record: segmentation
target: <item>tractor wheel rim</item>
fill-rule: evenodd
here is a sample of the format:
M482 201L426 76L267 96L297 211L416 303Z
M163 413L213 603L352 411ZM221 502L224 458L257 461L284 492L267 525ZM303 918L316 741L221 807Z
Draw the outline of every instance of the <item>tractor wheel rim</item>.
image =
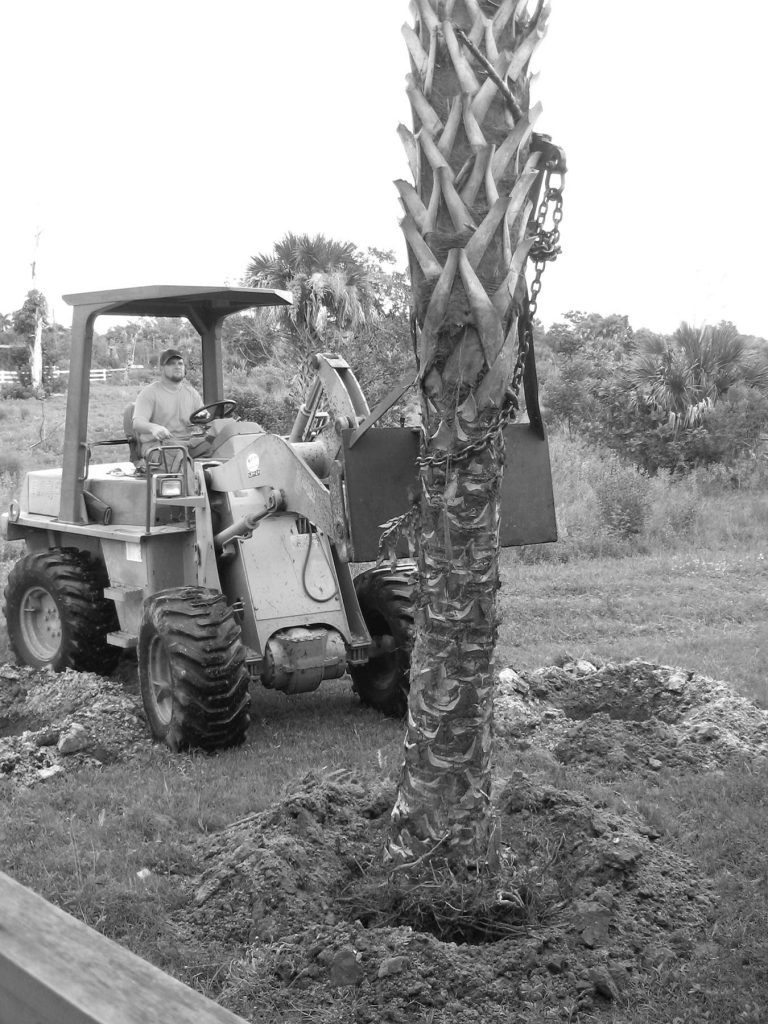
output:
M36 586L28 589L23 596L20 608L20 630L23 641L29 652L38 660L45 663L53 661L61 648L62 636L62 624L58 607L51 593L43 587Z
M155 636L151 641L149 649L147 666L152 700L158 718L165 727L171 723L173 708L173 682L171 665L165 643L161 637Z

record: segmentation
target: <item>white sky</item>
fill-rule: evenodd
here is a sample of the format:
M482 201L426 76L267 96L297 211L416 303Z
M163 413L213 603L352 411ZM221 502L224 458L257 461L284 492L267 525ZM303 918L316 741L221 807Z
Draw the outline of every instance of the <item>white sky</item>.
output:
M0 172L0 312L18 309L30 285L30 262L37 256L38 283L61 323L71 322L62 293L135 285L237 283L251 255L269 250L286 231L321 233L365 247L393 248L405 265L394 179L409 176L395 128L410 118L403 85L409 62L399 28L409 17L407 0L131 0L10 0L3 6L0 69L3 150ZM730 318L744 332L768 337L764 252L768 223L763 181L768 163L765 36L768 19L762 0L669 0L653 4L616 0L554 0L549 34L536 59L544 116L537 126L565 148L569 160L561 258L548 269L538 307L547 323L569 310L629 314L632 326L671 332L684 318L698 324Z

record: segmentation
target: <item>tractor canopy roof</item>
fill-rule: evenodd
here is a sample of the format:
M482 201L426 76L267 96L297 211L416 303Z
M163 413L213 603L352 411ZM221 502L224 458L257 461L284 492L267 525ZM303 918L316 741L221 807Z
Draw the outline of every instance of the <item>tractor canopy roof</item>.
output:
M153 285L147 286L69 294L63 296L64 300L73 307L88 306L93 313L132 316L177 317L197 314L207 321L222 319L228 315L255 307L289 305L292 301L292 294L287 291L265 288Z

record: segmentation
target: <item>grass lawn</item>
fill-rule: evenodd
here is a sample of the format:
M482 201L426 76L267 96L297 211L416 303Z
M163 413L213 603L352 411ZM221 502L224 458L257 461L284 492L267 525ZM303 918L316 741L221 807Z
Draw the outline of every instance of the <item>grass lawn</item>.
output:
M648 554L624 558L581 560L562 564L554 563L522 564L509 553L505 558L500 602L503 613L498 648L499 659L526 670L553 663L563 656L623 661L638 658L681 667L730 682L739 693L768 708L768 561L760 550L737 550L710 553Z

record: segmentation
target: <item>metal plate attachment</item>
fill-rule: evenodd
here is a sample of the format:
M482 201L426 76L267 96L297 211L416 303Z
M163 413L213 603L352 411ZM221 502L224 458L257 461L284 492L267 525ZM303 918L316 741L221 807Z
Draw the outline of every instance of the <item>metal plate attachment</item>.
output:
M418 453L418 435L411 429L377 427L362 435L350 449L351 430L343 431L344 472L354 561L373 561L377 556L382 523L406 512L418 487L416 460ZM508 425L505 431L506 463L503 480L500 542L502 547L551 542L557 540L557 533L548 441L526 423Z

